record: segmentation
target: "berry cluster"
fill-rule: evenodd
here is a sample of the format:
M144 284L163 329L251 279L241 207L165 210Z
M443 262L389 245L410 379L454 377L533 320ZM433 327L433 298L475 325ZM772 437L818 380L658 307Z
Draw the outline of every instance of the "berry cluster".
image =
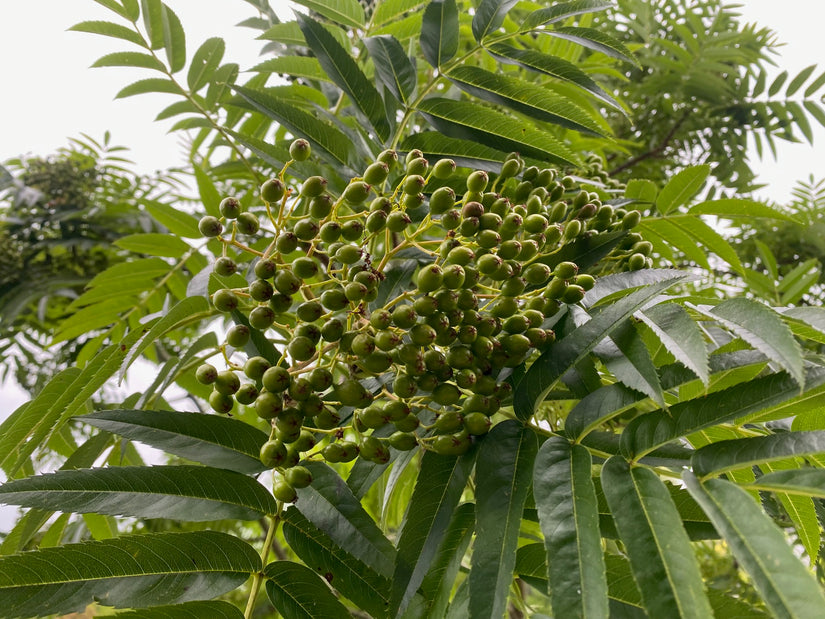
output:
M220 205L221 218L206 216L199 222L203 236L219 238L225 251L213 264L216 275L227 277L239 272L239 264L228 255L230 248L255 257L246 274L248 286L217 289L211 297L215 309L235 315L224 346L227 368L221 372L206 363L197 370L198 381L214 386L209 402L218 413L230 413L236 403L249 406L272 426L271 437L261 450L262 462L282 472L274 491L280 500L294 501L295 489L311 482L308 470L298 465L302 458L319 455L330 462L347 462L359 456L379 464L389 461L390 447L405 451L419 446L444 454L462 454L477 437L488 432L496 414L512 396L508 372L556 339L549 326L564 304L577 304L595 283L594 274L581 272L574 262L560 258L566 245L597 235L621 232L622 240L599 265L599 271L643 268L651 248L638 234L626 232L639 223L640 213L602 204L598 194L584 190L571 175L560 177L556 170L526 167L518 154L508 156L494 180L482 169L461 174L450 158L431 164L415 149L400 162L396 151L386 150L336 197L322 176L307 177L300 186L285 176L287 167L260 187L267 222L264 243L240 242L262 230L258 216L244 210L238 200L226 197ZM240 364L232 358L248 344L254 329L277 343L281 358L268 359L255 353ZM310 157L307 141L295 140L290 150L294 162Z

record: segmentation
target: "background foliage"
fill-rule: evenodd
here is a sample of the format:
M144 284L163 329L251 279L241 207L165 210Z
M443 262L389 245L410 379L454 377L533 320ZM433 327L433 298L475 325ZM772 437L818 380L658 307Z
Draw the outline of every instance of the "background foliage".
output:
M27 380L34 397L0 425L0 465L11 481L0 487L4 502L30 507L0 545L5 616L33 616L81 609L90 602L121 608L155 607L123 616L270 616L273 607L285 617L390 616L743 616L818 617L822 607L823 404L825 316L819 306L819 245L798 231L819 226L822 184L810 178L787 209L746 199L753 182L745 153L746 140L810 139L810 122L822 122L823 75L814 68L766 83L766 63L775 49L771 31L740 27L733 9L722 3L579 1L559 3L386 0L364 8L353 0L304 1L295 21L281 23L263 1L248 0L258 13L245 23L263 39L264 60L247 72L225 58L219 37L191 46L176 15L159 0L97 0L113 12L112 22L80 22L74 30L120 39L125 49L98 59L96 66L140 67L147 76L122 88L119 98L160 91L173 101L157 116L192 136L189 165L161 179L140 179L120 158L120 149L85 138L53 158L9 162L4 172L3 260L12 266L0 289L5 371L31 368L56 349L40 380ZM199 217L219 217L221 198L236 195L245 209L264 215L257 187L279 172L294 191L310 176L322 175L337 197L387 148L454 160L460 167L450 181L462 193L471 170L485 170L498 190L518 204L535 186L519 188L530 166L560 170L539 199L542 214L564 200L564 231L572 226L579 196L645 215L635 231L590 227L580 237L571 233L545 261L551 269L569 259L599 278L581 301L562 304L544 321L558 339L495 378L512 386L488 434L467 440L463 455L390 449L388 462L324 463L315 456L305 463L315 479L293 502L274 499L259 453L271 426L240 405L232 418L204 412L211 389L194 380L194 368L227 352L221 333L230 325L206 298L224 285L213 272L215 255L245 260L242 248L202 239ZM383 302L415 289L414 271L430 257L397 253L385 246ZM156 365L156 378L147 389L123 398L104 390L140 357ZM293 327L277 324L250 349L275 363ZM170 453L169 466L147 467L132 440ZM524 157L524 177L509 180L500 171L511 150ZM296 136L310 141L313 158L295 162L288 147ZM200 412L176 412L165 399L180 389ZM712 216L744 232L732 243L708 225ZM633 254L652 255L646 269L625 270ZM419 199L427 203L435 187L427 185ZM180 179L198 190L194 202ZM341 406L342 429L353 423ZM381 380L363 381L378 394ZM422 446L435 439L419 431Z

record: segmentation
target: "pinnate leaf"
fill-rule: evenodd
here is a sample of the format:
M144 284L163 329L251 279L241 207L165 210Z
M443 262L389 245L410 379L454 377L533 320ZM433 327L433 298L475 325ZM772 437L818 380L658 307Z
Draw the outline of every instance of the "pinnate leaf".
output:
M351 616L348 610L341 604L321 577L304 565L289 561L276 561L264 567L264 575L267 579L266 591L273 604L285 619L315 619L321 617L328 619L347 619Z
M27 617L58 613L78 612L94 601L117 607L143 607L214 598L239 586L254 572L261 569L260 557L252 547L234 536L212 531L127 536L101 541L72 544L13 555L0 558L0 596L3 600L3 613L9 617Z
M121 409L100 411L79 417L81 421L115 434L140 442L175 455L207 465L250 474L256 474L268 469L259 459L260 448L268 438L267 434L240 420L208 414L171 411L161 411Z
M700 477L719 474L735 468L748 467L761 463L797 456L803 456L825 452L825 431L812 431L810 432L795 432L745 438L715 442L698 449L692 458L691 463L695 474Z
M427 5L423 13L420 39L420 43L423 56L433 67L437 68L452 58L458 50L458 14L455 0L434 0Z
M10 481L0 487L0 503L57 511L155 518L159 517L196 522L228 518L244 520L253 520L277 512L277 505L271 494L252 478L229 470L206 467L181 465L146 467L142 466L68 470Z
M709 479L701 484L692 472L685 470L682 476L687 488L708 515L716 528L723 536L739 564L749 575L773 616L795 618L816 618L825 606L825 598L820 587L788 545L784 534L745 490L733 483L722 479Z

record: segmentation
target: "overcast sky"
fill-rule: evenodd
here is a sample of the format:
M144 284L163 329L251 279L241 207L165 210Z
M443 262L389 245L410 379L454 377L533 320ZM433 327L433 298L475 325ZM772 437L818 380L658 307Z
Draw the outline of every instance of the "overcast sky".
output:
M0 66L4 80L0 100L0 161L23 154L46 155L67 144L67 138L84 132L99 140L110 129L114 143L128 146L140 170L147 173L183 163L178 137L166 133L172 122L153 122L154 116L174 99L163 95L143 95L115 101L113 96L124 86L146 75L139 70L119 68L91 69L90 65L103 54L129 49L128 42L66 30L79 21L101 19L118 21L116 15L90 0L0 0ZM815 62L825 71L825 46L822 41L822 25L825 21L825 0L741 0L744 20L771 27L786 44L778 63L792 74ZM255 14L252 6L242 0L166 0L185 26L189 56L207 38L218 35L227 41L225 60L237 61L244 70L256 64L261 43L251 38L252 31L234 25ZM812 174L818 179L825 177L825 129L816 124L814 145L778 143L778 162L769 157L761 162L753 154L760 181L770 183L763 196L785 203L795 182ZM0 386L0 420L25 400L25 396L9 384ZM285 0L276 0L271 3L283 18L290 18L291 9ZM0 531L5 523L0 509Z

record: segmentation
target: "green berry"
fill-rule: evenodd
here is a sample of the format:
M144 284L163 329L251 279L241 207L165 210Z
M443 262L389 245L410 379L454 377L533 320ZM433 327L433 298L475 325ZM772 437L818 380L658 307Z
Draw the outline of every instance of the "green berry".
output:
M363 203L369 195L371 189L371 185L362 181L352 181L346 188L343 193L342 196L345 201L352 205L357 205Z
M292 486L298 489L308 487L311 483L313 478L311 472L306 467L300 466L293 466L284 473L285 480Z
M201 218L198 225L200 233L205 237L210 238L219 236L223 230L223 226L217 218L208 215Z
M277 263L270 258L263 258L255 264L254 271L257 278L264 279L270 279L275 275L277 268Z
M236 221L237 230L242 234L249 235L254 235L260 230L260 224L258 218L254 214L246 212L239 215Z
M231 394L225 394L218 391L213 391L208 398L209 403L212 409L219 413L228 414L234 408L235 401Z
M206 385L214 383L218 375L217 369L212 364L201 364L196 371L196 378L199 383Z
M233 259L224 256L216 260L214 267L214 272L219 275L224 276L230 276L237 272L237 265Z
M259 391L255 385L251 383L246 383L239 388L235 395L236 400L241 404L248 405L256 401L259 394Z
M456 168L456 164L454 160L450 159L440 159L434 164L432 172L435 178L443 180L449 178L454 172Z
M301 188L301 195L308 198L314 198L321 195L326 190L327 180L320 176L311 176L304 181Z
M444 214L445 213L454 207L456 198L455 192L449 187L440 187L433 192L430 198L429 204L430 206L430 213L434 215Z
M290 157L296 161L306 161L311 155L311 148L310 144L307 140L299 138L293 141L289 149Z
M371 185L380 185L386 180L389 174L389 167L385 162L378 161L369 165L363 174L363 178L365 182Z
M285 184L278 178L271 178L263 183L261 186L260 193L262 199L268 203L274 203L279 201L285 195Z
M228 219L234 219L238 217L242 211L241 203L236 198L228 197L222 200L219 206L219 209L222 216Z
M293 503L298 499L297 493L291 485L285 481L282 481L274 484L272 492L275 498L284 503Z
M488 174L482 170L478 170L471 173L467 178L466 184L468 191L475 192L483 192L485 189L489 180Z
M250 329L244 325L236 325L227 331L226 342L235 349L241 348L246 345L250 338Z
M237 296L232 290L226 289L222 289L215 292L212 298L213 304L218 311L228 313L238 308L240 302Z
M278 393L286 390L289 386L291 382L291 376L286 368L279 366L274 366L266 370L262 377L262 383L264 388L269 392Z

